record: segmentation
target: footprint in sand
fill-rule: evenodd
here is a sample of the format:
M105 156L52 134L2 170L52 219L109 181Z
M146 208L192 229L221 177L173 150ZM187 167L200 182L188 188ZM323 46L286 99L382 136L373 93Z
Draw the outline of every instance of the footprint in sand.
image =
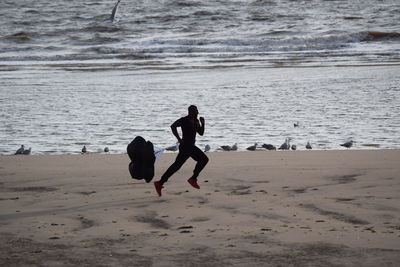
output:
M169 229L170 227L169 223L161 219L155 218L158 216L157 213L153 212L150 212L140 216L135 216L133 219L138 222L150 224L151 227L156 228Z
M13 191L18 192L46 192L55 191L59 189L57 188L41 186L33 186L31 187L21 187L9 188Z
M79 220L81 224L81 228L77 230L79 230L86 229L92 227L96 224L95 221L85 218L84 216L78 215L78 220Z
M193 229L193 226L180 226L182 227L178 227L177 230L188 229Z

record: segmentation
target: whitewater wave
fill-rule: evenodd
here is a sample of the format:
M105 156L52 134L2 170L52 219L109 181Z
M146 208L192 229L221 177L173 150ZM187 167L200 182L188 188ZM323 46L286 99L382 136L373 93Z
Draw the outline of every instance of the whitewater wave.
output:
M82 30L98 32L100 34L90 35L89 37L72 35L69 36L60 34L63 38L68 39L73 43L92 45L93 50L99 50L95 45L102 45L106 43L116 43L117 45L108 49L114 53L123 53L125 49L133 49L145 51L150 50L161 52L155 48L161 48L169 50L168 48L175 49L178 53L181 46L183 52L190 52L189 47L200 53L203 46L206 52L211 52L209 47L225 47L228 53L231 47L235 51L260 51L260 47L267 51L277 51L281 50L285 51L311 49L309 50L324 49L337 49L349 44L358 43L368 41L391 41L400 39L400 33L396 32L363 31L353 33L333 31L324 33L317 35L307 35L309 34L298 35L288 34L287 31L275 31L254 37L244 36L234 36L214 38L201 38L195 37L191 38L185 37L179 38L175 38L158 37L142 39L116 36L114 35L103 35L100 33L114 33L122 30L118 27L100 26L91 26ZM12 40L17 42L34 40L35 33L23 32L18 32L14 34L3 36L2 39ZM47 36L37 36L44 41ZM222 51L219 49L214 52ZM69 29L66 33L70 33ZM53 37L54 33L50 35Z
M367 63L374 58L378 57L382 60L381 64L389 64L396 63L396 51L391 52L389 48L381 51L377 50L370 52L362 48L370 43L377 42L381 44L388 43L390 49L390 44L397 43L400 39L400 33L396 32L363 31L353 32L329 31L318 34L297 34L285 31L272 31L251 36L240 35L234 36L207 38L197 36L176 38L165 36L137 38L127 36L123 38L119 33L108 29L120 29L112 26L100 26L99 32L88 36L82 35L64 35L62 42L52 45L48 43L40 43L36 38L46 39L44 35L40 36L30 32L19 32L0 38L19 43L15 46L7 45L0 51L0 61L7 62L35 62L34 64L48 64L45 66L53 66L49 62L57 62L61 67L67 63L82 66L86 63L94 66L97 62L102 70L106 64L136 64L139 69L141 65L155 65L159 68L167 68L181 66L208 68L255 65L259 66L258 62L265 65L281 66L288 65L286 58L296 58L296 62L302 63L330 61L335 63L345 58L359 58L358 61ZM13 65L11 69L13 70L17 65ZM7 71L11 68L2 68ZM381 54L385 52L385 58ZM87 31L87 27L82 30ZM291 61L291 65L296 64ZM70 28L66 30L70 32Z

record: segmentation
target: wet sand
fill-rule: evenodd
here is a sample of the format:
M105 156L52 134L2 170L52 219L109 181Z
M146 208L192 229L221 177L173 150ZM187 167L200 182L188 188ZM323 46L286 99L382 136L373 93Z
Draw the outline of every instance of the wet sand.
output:
M299 151L215 152L208 154L210 161L199 178L200 190L193 189L186 181L195 165L191 159L166 183L162 198L158 197L152 184L131 179L128 172L129 156L99 154L47 156L0 156L0 266L300 266L398 266L400 259L400 150L341 150L337 151ZM156 164L156 180L174 160L176 154L163 154Z

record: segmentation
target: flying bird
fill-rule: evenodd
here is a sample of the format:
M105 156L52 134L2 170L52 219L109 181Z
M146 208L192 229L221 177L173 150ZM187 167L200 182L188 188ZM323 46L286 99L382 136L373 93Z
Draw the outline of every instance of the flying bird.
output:
M112 8L112 12L110 18L109 18L112 23L114 20L118 5L119 5L120 1L121 0L118 0L113 9Z

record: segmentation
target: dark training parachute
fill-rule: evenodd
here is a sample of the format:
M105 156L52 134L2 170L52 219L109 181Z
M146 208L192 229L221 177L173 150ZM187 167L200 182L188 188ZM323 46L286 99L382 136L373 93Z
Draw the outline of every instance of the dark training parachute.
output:
M143 137L137 136L127 147L127 152L131 161L129 165L129 171L133 179L141 180L144 179L148 183L153 179L154 175L154 166L155 160L154 149L153 145L150 141L146 141Z

